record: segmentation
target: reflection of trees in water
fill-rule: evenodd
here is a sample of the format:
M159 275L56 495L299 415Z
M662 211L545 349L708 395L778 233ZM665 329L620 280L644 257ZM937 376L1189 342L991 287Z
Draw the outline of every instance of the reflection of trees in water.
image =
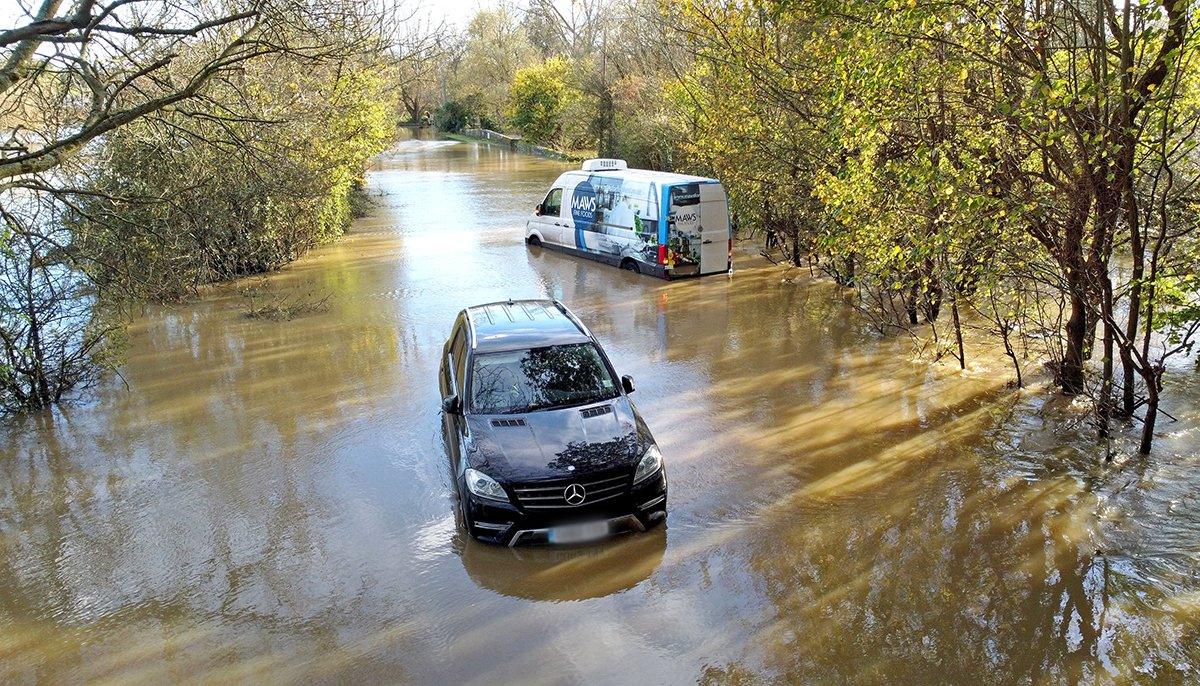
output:
M1196 582L1156 570L1166 556L1195 556L1179 532L1142 547L1146 554L1114 555L1110 531L1102 544L1094 541L1091 523L1102 484L1092 482L1096 444L1082 430L1066 436L1060 423L1038 415L1044 397L1015 398L1006 391L972 394L951 409L925 370L910 371L886 355L895 348L855 317L845 301L822 284L779 284L779 272L746 269L736 289L697 288L690 281L675 285L670 297L648 302L642 291L615 282L589 313L589 326L604 339L608 331L628 349L660 350L668 361L686 361L695 385L721 389L704 397L696 432L675 432L673 453L703 452L718 432L735 430L762 437L776 451L768 461L744 460L769 472L768 485L750 488L753 475L711 479L703 488L703 500L749 509L747 499L767 499L777 483L782 494L753 526L737 529L745 543L726 543L712 556L726 571L713 585L716 595L745 609L730 620L732 639L716 650L701 677L715 683L777 683L786 681L1015 683L1111 680L1100 658L1110 659L1128 680L1153 680L1132 671L1145 664L1161 680L1181 680L1172 665L1200 665L1200 616L1195 603ZM1138 521L1120 521L1121 536L1164 532L1163 502L1122 509ZM844 470L848 484L830 499L788 500L790 479L804 485ZM1162 482L1150 488L1132 464L1120 473L1100 471L1107 483L1133 481L1126 493L1164 493ZM880 452L922 437L940 437L942 445L928 455ZM973 424L954 423L978 408L1010 412ZM761 608L760 633L745 640L737 631ZM581 277L566 297L585 302L588 281ZM653 366L639 385L650 390L666 366ZM890 467L895 475L863 489L850 473L868 482ZM1182 596L1179 610L1163 612L1173 593ZM1081 457L1074 463L1053 452L1062 446ZM706 536L679 528L679 535L702 543ZM839 412L829 416L822 408L832 402ZM720 469L719 460L709 460L706 470ZM1024 444L1027 455L1012 454Z
M571 442L563 450L559 451L547 467L553 470L561 470L573 465L579 473L584 474L618 466L632 465L630 461L639 456L639 441L636 432L631 431L626 434L607 441L591 443Z
M1194 642L1180 641L1172 619L1151 608L1162 602L1162 590L1134 575L1115 573L1111 559L1098 553L1084 528L1096 501L1074 476L1031 482L1007 480L1004 470L973 467L974 454L969 450L944 469L888 482L887 492L810 509L811 502L798 509L816 514L795 525L787 513L776 513L780 526L766 526L774 545L751 541L748 567L758 579L771 609L764 623L765 663L772 676L793 680L817 675L836 681L948 681L974 683L1075 683L1106 675L1106 660L1125 672L1145 665L1171 673L1174 664L1195 664L1200 655ZM724 666L735 672L747 666L736 662ZM1183 634L1196 637L1196 622Z
M611 394L615 384L591 343L529 349L517 361L489 361L511 353L496 353L481 355L476 364L472 380L473 410L484 413L512 411L532 406L541 406L567 403Z
M0 618L26 618L38 631L0 662L0 683L28 675L29 657L38 659L40 678L78 680L128 647L125 636L149 629L144 647L189 636L187 654L168 664L218 666L218 653L243 640L266 653L346 645L345 626L367 633L404 618L411 610L393 604L392 591L370 589L370 577L388 576L392 566L377 565L369 546L347 545L356 532L330 503L350 499L343 490L350 456L336 440L393 408L384 395L437 396L419 328L379 317L378 304L361 295L391 279L392 268L355 271L335 262L317 269L272 277L287 285L322 283L347 294L335 303L337 317L316 316L289 322L253 322L229 316L228 298L213 297L150 319L132 331L130 362L122 372L129 385L100 403L48 416L56 421L25 425L26 432L9 431L0 453L0 537ZM353 450L370 456L378 440L359 433ZM386 602L377 626L363 608ZM154 655L143 663L150 674L161 667ZM433 437L413 452L437 448ZM342 573L349 567L368 570L363 575ZM14 634L0 627L0 644Z
M345 540L328 522L337 521L303 460L289 458L309 452L286 433L277 459L258 464L249 475L240 460L219 460L198 470L172 460L116 459L95 448L109 438L60 415L29 415L28 434L13 433L0 448L0 474L10 489L0 489L0 645L24 626L4 626L4 618L23 618L32 628L0 662L0 682L22 682L34 674L52 681L110 677L111 660L94 660L96 650L122 660L126 650L139 656L137 666L152 675L196 666L219 669L231 643L248 639L265 651L301 646L336 647L346 642L336 627L364 623L355 606L343 600L360 598L364 582L359 576L341 577L334 562ZM189 644L185 655L177 655L165 645L160 655L151 648L180 639Z

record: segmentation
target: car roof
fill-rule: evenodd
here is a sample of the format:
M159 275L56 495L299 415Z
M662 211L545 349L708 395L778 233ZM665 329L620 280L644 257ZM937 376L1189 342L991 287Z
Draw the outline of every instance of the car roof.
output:
M554 300L510 300L473 306L465 310L471 333L472 346L478 352L486 352L586 342L591 340L589 332L566 307Z

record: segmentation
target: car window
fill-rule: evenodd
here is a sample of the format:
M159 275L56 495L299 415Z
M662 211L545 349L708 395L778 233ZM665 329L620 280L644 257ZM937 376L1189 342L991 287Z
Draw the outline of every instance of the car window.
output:
M555 188L550 191L543 202L542 207L542 211L543 215L559 216L561 212L561 202L563 190L560 188Z
M595 345L590 342L492 353L477 354L473 357L470 394L473 412L483 414L515 413L583 404L616 397L618 393L616 382Z

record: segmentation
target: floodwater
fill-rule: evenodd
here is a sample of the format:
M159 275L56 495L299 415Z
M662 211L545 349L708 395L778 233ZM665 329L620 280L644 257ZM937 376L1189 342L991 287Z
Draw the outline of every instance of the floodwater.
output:
M1044 389L1011 390L1005 365L977 363L968 372L912 359L910 343L872 335L833 287L741 254L736 275L667 283L522 245L523 221L563 164L451 140L402 140L367 177L379 207L346 237L271 277L264 286L281 299L328 299L324 310L283 321L248 318L236 283L187 306L153 309L132 328L122 376L87 400L48 414L7 420L0 442L0 682L693 683L947 681L970 683L1194 682L1200 678L1200 385L1193 365L1178 371L1155 457L1132 458L1123 444L1108 467L1080 411ZM548 295L564 299L602 339L619 370L638 379L635 400L667 457L672 499L667 527L583 548L508 550L477 544L456 531L449 471L441 437L435 373L444 336L458 309L480 301Z

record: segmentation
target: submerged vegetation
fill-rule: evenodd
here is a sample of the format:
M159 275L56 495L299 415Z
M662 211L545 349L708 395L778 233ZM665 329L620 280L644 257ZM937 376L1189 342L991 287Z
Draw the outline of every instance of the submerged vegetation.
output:
M0 196L4 257L0 289L0 405L7 409L45 407L90 384L115 360L125 314L146 300L176 300L211 282L274 269L345 230L356 205L366 161L393 140L397 114L391 91L400 67L410 56L403 47L422 38L396 34L393 14L384 3L367 6L347 0L213 3L177 0L66 3L50 0L30 10L13 28L0 32L0 114L5 138L0 154Z
M359 188L366 159L383 149L394 137L394 116L386 104L385 78L368 64L307 65L284 57L259 66L254 79L272 86L241 92L238 117L222 116L221 108L205 102L186 115L172 113L125 127L105 143L105 161L77 212L83 249L97 260L99 279L126 292L142 291L154 298L172 298L210 282L274 269L292 260L309 248L341 234L350 223L352 194Z
M981 323L1010 361L1019 387L1035 368L1048 367L1063 393L1091 400L1099 434L1112 434L1117 419L1141 425L1141 452L1150 451L1167 371L1193 351L1200 318L1197 128L1200 124L1200 75L1193 7L1184 0L1109 2L987 0L953 3L688 0L678 3L576 1L567 13L548 0L536 0L524 8L481 12L454 46L431 57L429 84L450 84L443 101L459 121L497 122L540 142L591 148L642 166L715 175L727 185L740 231L759 235L781 259L820 270L857 294L860 309L880 330L910 332L934 341L935 354L969 365L963 327ZM515 62L507 90L468 64L492 63L496 33L506 35L504 58Z

